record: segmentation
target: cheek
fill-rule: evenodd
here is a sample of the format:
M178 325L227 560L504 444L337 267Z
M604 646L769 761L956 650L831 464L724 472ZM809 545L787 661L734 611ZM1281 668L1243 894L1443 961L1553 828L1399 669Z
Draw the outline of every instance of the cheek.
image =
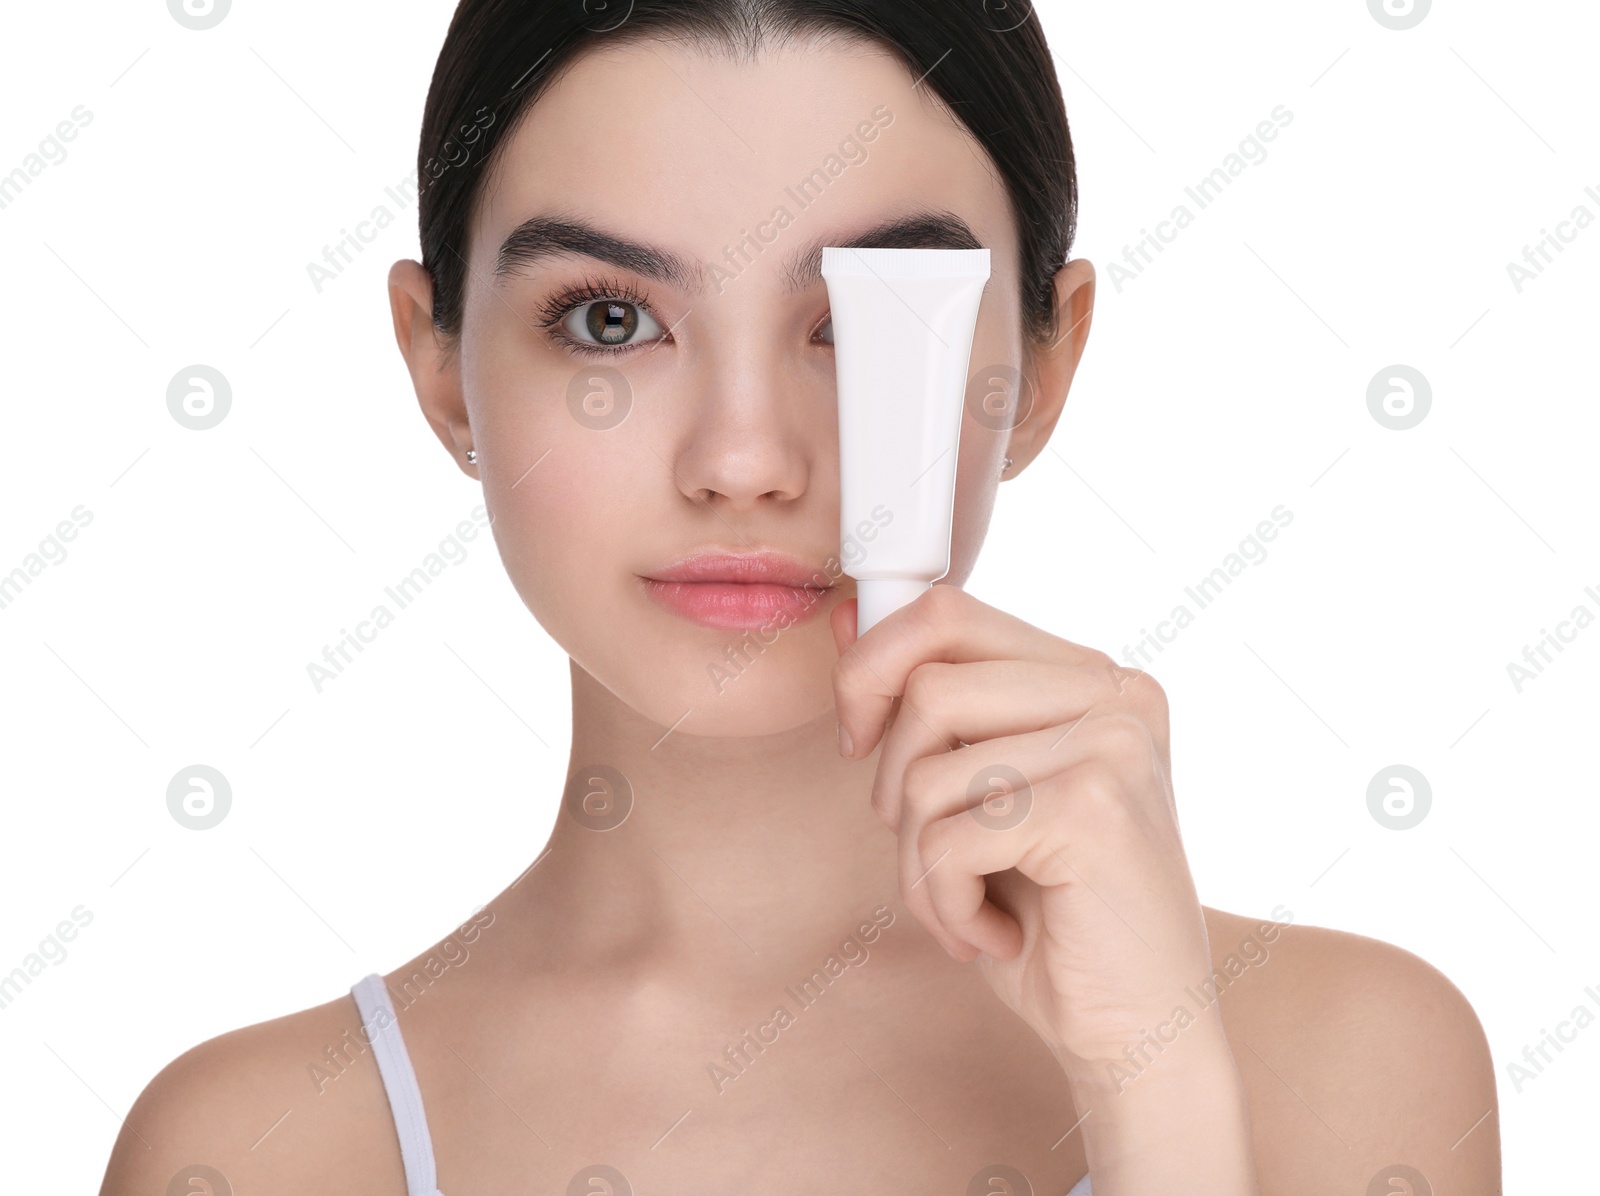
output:
M658 458L643 444L620 436L586 439L568 433L558 438L544 462L520 481L509 467L503 479L489 470L485 477L497 546L512 584L529 611L563 651L612 695L656 723L695 735L760 735L777 733L826 714L832 703L831 672L837 657L825 609L801 624L769 628L764 637L731 630L696 629L655 608L633 574L658 560L672 502L683 502Z
M550 637L611 695L654 722L692 735L770 735L823 716L832 705L831 672L837 657L825 609L802 624L769 628L763 636L731 630L695 629L658 610L644 594L632 571L653 564L660 552L661 529L648 515L674 498L638 458L660 465L649 451L627 452L619 443L615 453L582 455L570 450L565 466L554 467L555 452L519 485L492 485L495 538L509 577L524 604Z
M629 467L630 454L618 443L612 453L574 444L570 435L545 445L549 450L533 471L496 474L486 487L494 515L496 541L511 581L526 605L559 642L570 623L583 624L615 600L616 587L628 581L638 546L627 536L648 532L637 519L649 502L643 469ZM528 459L539 460L541 449Z
M999 482L1000 462L1012 420L1026 418L1027 396L1018 371L1015 347L990 319L980 318L972 349L968 384L964 397L952 526L951 567L944 581L961 586L973 568L987 533Z
M968 447L964 440L958 461L958 476L952 522L951 549L951 565L943 581L950 584L964 585L974 566L983 545L992 516L997 487L999 465L994 462L994 448ZM984 476L993 473L993 479Z

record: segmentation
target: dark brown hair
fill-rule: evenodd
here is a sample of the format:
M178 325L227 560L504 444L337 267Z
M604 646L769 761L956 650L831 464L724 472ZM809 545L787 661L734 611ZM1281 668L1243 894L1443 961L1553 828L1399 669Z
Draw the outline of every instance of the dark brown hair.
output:
M433 323L449 339L459 336L466 278L465 244L478 193L500 146L528 108L585 50L656 36L702 43L735 56L754 57L764 46L819 35L876 42L890 51L957 116L991 158L1009 195L1019 239L1021 300L1026 335L1046 343L1057 335L1052 278L1069 253L1076 225L1077 195L1072 145L1053 60L1028 0L675 0L460 0L435 67L422 123L418 170L420 239L424 265L433 280Z

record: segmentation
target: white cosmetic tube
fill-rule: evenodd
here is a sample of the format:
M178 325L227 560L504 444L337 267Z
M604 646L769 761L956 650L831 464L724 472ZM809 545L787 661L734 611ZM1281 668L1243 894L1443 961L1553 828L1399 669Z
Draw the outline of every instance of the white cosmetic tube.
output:
M841 480L841 566L857 583L858 635L912 600L949 571L956 470L970 355L982 291L990 275L990 249L823 248L821 270L829 295L835 348Z

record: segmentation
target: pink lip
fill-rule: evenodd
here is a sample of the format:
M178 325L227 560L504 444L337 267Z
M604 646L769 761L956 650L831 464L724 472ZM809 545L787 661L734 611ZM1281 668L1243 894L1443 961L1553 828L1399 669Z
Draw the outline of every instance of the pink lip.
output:
M710 551L697 553L656 570L642 579L650 596L673 613L702 625L733 629L753 629L782 622L797 623L820 611L822 600L835 588L824 573L783 554L768 552L740 554Z

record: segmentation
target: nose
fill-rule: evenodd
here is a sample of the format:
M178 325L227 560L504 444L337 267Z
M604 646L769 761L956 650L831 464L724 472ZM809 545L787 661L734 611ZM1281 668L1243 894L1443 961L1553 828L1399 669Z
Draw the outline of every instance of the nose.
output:
M836 409L832 405L832 390L822 395L807 392L816 389L809 372L771 356L747 356L738 361L708 359L697 369L686 370L681 380L692 396L680 406L685 416L678 430L672 465L678 487L685 497L730 511L755 511L766 502L793 505L809 492L819 454L836 441Z

